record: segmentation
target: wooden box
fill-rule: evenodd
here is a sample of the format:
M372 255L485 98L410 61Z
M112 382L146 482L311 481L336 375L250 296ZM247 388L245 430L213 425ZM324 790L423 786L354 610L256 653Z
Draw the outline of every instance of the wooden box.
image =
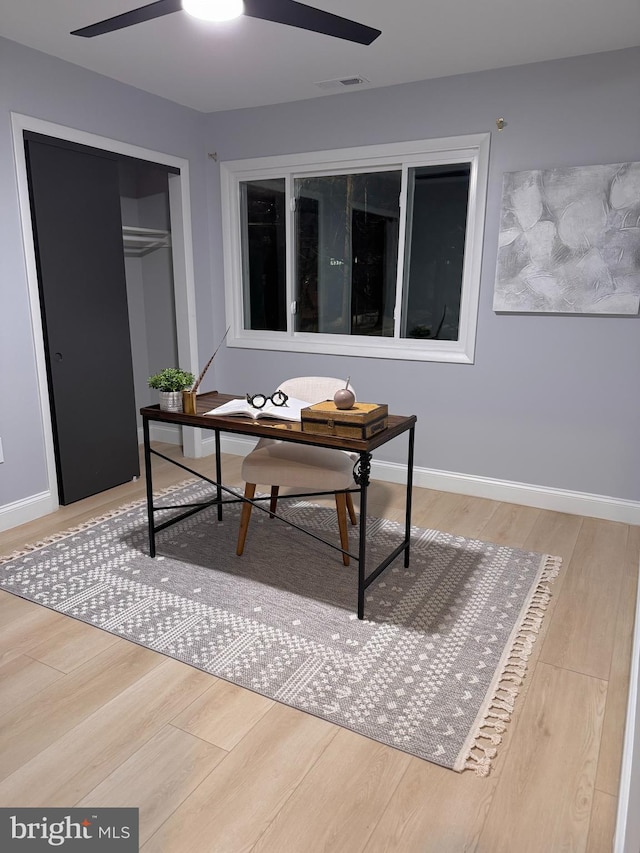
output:
M304 432L333 435L347 438L366 439L386 429L388 421L388 406L383 404L356 402L352 408L345 410L338 409L332 400L327 400L301 410L301 425Z

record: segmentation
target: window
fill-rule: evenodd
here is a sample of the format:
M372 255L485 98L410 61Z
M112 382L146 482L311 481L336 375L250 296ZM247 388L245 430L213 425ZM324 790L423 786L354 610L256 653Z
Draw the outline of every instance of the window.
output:
M221 163L225 280L230 346L404 359L473 363L488 160L488 134Z

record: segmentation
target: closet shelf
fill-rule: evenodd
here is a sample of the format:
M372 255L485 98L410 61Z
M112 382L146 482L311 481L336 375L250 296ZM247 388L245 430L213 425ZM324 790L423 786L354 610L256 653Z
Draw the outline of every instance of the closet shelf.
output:
M146 228L135 226L122 226L124 248L126 256L137 257L143 256L157 249L171 246L170 232L163 230Z

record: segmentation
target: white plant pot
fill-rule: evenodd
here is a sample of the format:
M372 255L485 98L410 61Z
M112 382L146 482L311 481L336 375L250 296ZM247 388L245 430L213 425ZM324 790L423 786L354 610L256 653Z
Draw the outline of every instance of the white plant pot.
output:
M170 392L160 391L159 396L160 410L170 412L178 413L183 411L183 404L182 391Z

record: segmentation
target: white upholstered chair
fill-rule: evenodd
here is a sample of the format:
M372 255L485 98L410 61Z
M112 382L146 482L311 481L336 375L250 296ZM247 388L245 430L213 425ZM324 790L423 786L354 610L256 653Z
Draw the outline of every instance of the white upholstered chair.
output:
M354 484L353 474L354 458L349 454L340 450L303 445L270 439L260 439L255 448L244 458L242 466L242 477L245 481L244 496L250 500L254 497L257 484L270 485L271 492L270 513L276 512L279 487L289 487L313 490L319 492L335 492L335 496L341 547L344 551L348 551L347 512L352 524L356 523L355 511L350 493L345 492ZM303 400L311 404L334 398L335 391L345 387L344 379L325 377L297 377L281 383L276 390L281 390L289 396ZM244 502L242 510L237 547L237 555L243 554L253 504ZM349 565L349 555L343 552L343 562L345 566ZM353 387L349 385L350 390L355 394Z

